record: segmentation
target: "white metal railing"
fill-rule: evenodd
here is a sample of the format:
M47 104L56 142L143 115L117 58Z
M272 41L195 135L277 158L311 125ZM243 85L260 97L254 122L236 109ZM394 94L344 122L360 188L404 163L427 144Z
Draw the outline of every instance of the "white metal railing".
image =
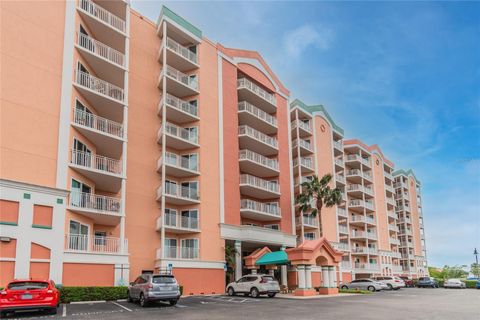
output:
M363 172L362 176L364 176L362 177L368 180L372 180L372 176L370 172Z
M396 273L402 273L403 271L402 266L398 265L393 265L392 267L392 271Z
M303 184L305 182L310 182L314 179L313 178L312 176L301 176L300 178L298 177L295 178L295 183L296 185L301 184Z
M339 166L343 167L343 159L341 158L335 158L335 164L339 165Z
M369 239L375 240L377 239L377 235L373 232L366 232L366 237Z
M165 157L165 164L171 166L188 170L196 172L198 172L198 157L193 158L196 159L194 160L193 161L192 157L183 157L174 153L168 152L166 152ZM157 169L161 167L163 163L163 161L162 157L160 157L157 162Z
M336 181L342 182L345 183L345 176L338 174L336 176Z
M165 122L165 132L170 135L183 140L189 142L189 143L198 144L198 134L196 131L192 131L178 126L169 122ZM160 139L163 131L161 126L158 132L158 138Z
M399 239L390 237L390 242L391 244L400 245L400 241Z
M355 263L354 266L355 269L365 270L378 269L378 264L372 263Z
M310 122L306 122L299 120L294 120L292 123L292 129L295 129L297 126L302 129L310 133L311 133L311 129Z
M71 207L81 208L83 209L90 210L99 211L103 213L113 214L119 216L121 215L121 199L88 193L72 190L69 198L70 202L69 203Z
M88 168L90 169L102 171L115 174L122 174L122 161L101 156L89 153L76 150L71 150L71 162L72 164Z
M363 191L364 189L362 185L360 184L348 184L347 187L347 191Z
M361 161L361 158L359 154L348 154L346 158L347 161Z
M275 127L277 127L277 121L276 117L269 114L257 107L245 101L242 101L238 103L238 111L245 111L251 114L257 118L266 122Z
M371 224L375 223L375 219L373 217L367 216L366 216L365 220L367 223L371 223Z
M343 143L340 141L334 141L333 143L334 147L340 150L343 150Z
M401 253L396 251L392 251L392 253L391 253L393 258L401 258Z
M256 140L264 143L274 148L278 148L278 142L276 138L273 138L261 132L246 125L242 125L238 127L238 134L241 135L246 135Z
M298 158L298 157L293 160L293 165L294 167L298 165L299 163L303 166L308 168L313 169L313 158L309 157L302 157ZM300 162L299 160L300 158Z
M373 187L370 185L365 185L364 188L364 192L370 195L373 195L374 193Z
M271 159L250 150L244 149L239 151L239 160L249 160L256 163L267 167L274 170L278 170L279 168L277 159Z
M394 193L394 188L390 185L385 185L385 189L390 192L393 193Z
M310 215L303 215L303 221L304 225L315 226L315 227L318 226L318 221L316 215L315 217Z
M355 199L354 200L350 200L348 204L350 208L351 207L363 206L363 200Z
M378 254L378 250L375 248L371 247L367 247L367 253L372 255L376 255Z
M91 52L96 55L101 57L119 66L124 67L124 54L89 36L80 32L78 34L77 43L79 46Z
M89 0L79 0L78 3L79 8L85 11L91 15L121 32L125 33L125 21L105 9L97 4Z
M313 151L312 146L310 142L302 139L295 139L292 144L292 148L297 148L295 147L299 146L310 151Z
M341 261L341 263L340 264L342 269L351 269L352 266L350 261Z
M369 209L374 210L374 205L373 201L369 200L366 200L365 203L365 208Z
M239 78L241 79L237 79L237 89L245 88L254 93L265 100L274 105L276 105L276 99L275 95L268 92L251 81L246 78Z
M396 225L392 224L390 224L389 223L388 228L390 231L398 232L399 230L399 229Z
M246 209L264 213L279 216L281 215L280 207L278 202L268 203L263 203L247 199L242 199L240 204L240 208L242 209Z
M385 177L390 180L393 180L393 175L392 174L385 171L384 174Z
M400 218L398 221L398 223L411 223L411 219L409 218Z
M361 246L357 247L353 246L351 249L351 252L354 253L367 253L367 248L365 247L359 247Z
M407 184L402 181L401 181L394 183L394 188L408 188Z
M386 197L387 204L391 204L391 205L395 206L396 202L395 201L392 197Z
M74 112L73 123L83 126L109 134L118 137L123 138L124 133L122 124L101 117L88 112L87 112L74 108Z
M194 247L181 247L181 258L184 259L198 259L199 255L199 249Z
M367 166L370 166L370 162L369 158L363 158L362 156L361 161L362 163Z
M123 89L112 84L108 82L95 77L88 73L83 72L79 70L76 70L76 83L79 85L87 88L102 95L109 97L120 102L124 102L124 91Z
M172 67L167 65L167 66L163 68L160 74L161 77L165 72L165 75L175 80L180 82L185 85L196 91L198 90L198 78L195 74L189 75L185 74L178 70Z
M347 176L351 176L360 175L362 174L360 170L358 169L352 169L347 171Z
M365 222L365 216L361 215L353 215L350 217L350 221L353 222Z
M352 231L351 236L353 238L365 238L365 232L363 231Z
M348 215L346 209L338 207L337 208L338 215L344 217L348 217Z
M387 211L387 215L392 218L394 219L398 219L398 214L397 214L393 211Z
M159 100L158 109L159 113L164 104L165 104L176 109L197 117L198 117L198 106L192 104L186 101L167 93L166 95Z
M198 60L197 59L197 54L193 52L186 47L183 46L174 40L168 37L167 37L166 41L167 45L167 48L177 53L186 59L196 64Z
M65 234L65 251L81 252L96 253L103 254L101 253L114 254L124 254L128 253L128 240L114 237L102 236L98 236L75 234Z
M349 244L344 242L339 242L334 245L334 246L337 250L344 251L349 251L350 249Z
M339 225L338 228L339 232L343 233L344 234L348 234L349 232L348 233L348 228L345 226Z
M169 246L165 245L164 252L165 250L165 258L177 258L177 247L175 246Z
M265 190L270 192L279 193L280 188L278 183L275 181L270 181L266 180L247 174L241 174L240 177L240 184L245 184L258 188Z
M162 195L162 190L166 195L173 196L179 198L181 198L193 200L199 200L199 197L198 190L196 189L171 183L167 183L166 182L164 190L161 186L157 189L157 195Z

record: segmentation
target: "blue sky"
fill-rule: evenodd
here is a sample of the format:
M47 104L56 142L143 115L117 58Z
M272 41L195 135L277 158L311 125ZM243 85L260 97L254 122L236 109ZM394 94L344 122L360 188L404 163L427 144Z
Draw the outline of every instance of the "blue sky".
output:
M386 155L394 161L397 168L412 168L423 185L424 213L429 264L435 266L472 263L474 246L480 249L480 104L480 3L470 2L367 2L165 2L132 0L132 7L156 22L163 3L202 30L205 36L228 47L241 48L259 51L291 93L292 98L299 98L308 104L324 104L338 124L344 128L347 138L359 138L368 144L378 143Z

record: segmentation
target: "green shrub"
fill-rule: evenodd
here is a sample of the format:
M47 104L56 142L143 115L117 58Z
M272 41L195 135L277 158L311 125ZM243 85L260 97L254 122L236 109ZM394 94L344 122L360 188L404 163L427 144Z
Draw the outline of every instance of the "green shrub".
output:
M180 285L179 287L180 295L183 295L183 286Z
M61 297L61 301L64 303L83 301L114 300L123 299L127 299L127 287L64 287L60 288Z
M373 293L367 290L348 289L339 289L339 293L346 293L363 294L370 294Z
M476 286L477 280L466 280L465 283L466 284L466 288L476 288Z
M437 282L439 287L444 287L444 284L445 280L443 279L437 278L435 279Z

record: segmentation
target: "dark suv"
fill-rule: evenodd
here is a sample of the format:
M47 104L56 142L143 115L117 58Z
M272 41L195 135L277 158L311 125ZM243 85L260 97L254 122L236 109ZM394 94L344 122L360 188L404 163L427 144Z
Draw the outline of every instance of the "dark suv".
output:
M421 288L424 287L437 288L439 287L438 283L434 278L430 277L421 277L418 279L417 286L417 287Z

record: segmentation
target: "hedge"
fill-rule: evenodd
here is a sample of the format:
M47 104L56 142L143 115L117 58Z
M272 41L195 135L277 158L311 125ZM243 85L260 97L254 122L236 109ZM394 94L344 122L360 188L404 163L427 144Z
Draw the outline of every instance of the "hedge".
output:
M81 301L115 300L127 298L127 287L123 286L121 287L62 287L59 289L61 294L61 302L66 303Z
M339 293L346 293L363 294L370 294L373 293L367 290L348 289L339 289Z

